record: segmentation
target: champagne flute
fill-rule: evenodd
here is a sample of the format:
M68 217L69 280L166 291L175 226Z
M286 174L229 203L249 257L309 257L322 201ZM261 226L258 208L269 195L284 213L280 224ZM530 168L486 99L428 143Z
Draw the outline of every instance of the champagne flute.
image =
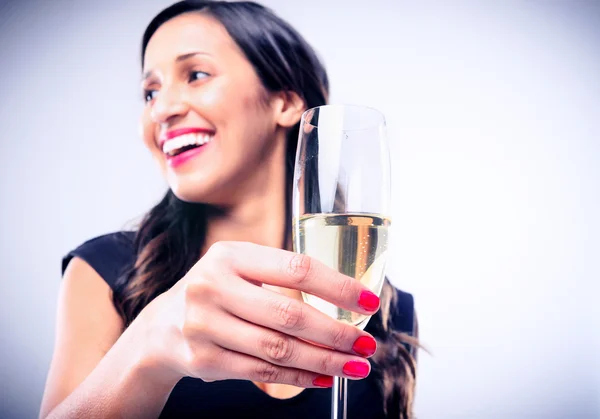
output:
M390 161L384 116L377 110L361 106L339 105L326 105L308 110L302 115L299 134L299 141L294 171L293 190L293 233L294 251L305 254L346 275L356 278L378 296L384 283L388 243L388 231L391 224L390 215ZM347 311L313 295L301 293L305 302L334 318L362 328L368 323L370 316ZM332 419L346 419L347 379L335 376L332 392Z

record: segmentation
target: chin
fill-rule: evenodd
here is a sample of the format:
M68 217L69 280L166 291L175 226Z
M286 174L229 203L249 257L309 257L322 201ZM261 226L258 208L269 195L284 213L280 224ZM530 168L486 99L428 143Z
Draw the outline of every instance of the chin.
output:
M206 203L210 196L211 192L215 188L209 187L213 182L205 176L200 177L195 173L187 173L183 174L171 173L167 171L166 176L167 183L175 196L182 201L193 203Z
M225 171L214 171L210 173L198 170L194 172L181 174L171 173L167 173L167 182L175 196L182 201L190 203L205 204L221 208L228 207L234 203L239 191L239 183L232 181Z

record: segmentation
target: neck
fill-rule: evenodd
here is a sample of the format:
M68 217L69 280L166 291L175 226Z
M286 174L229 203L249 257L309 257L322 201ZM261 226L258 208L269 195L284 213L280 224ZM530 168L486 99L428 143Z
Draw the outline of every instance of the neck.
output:
M236 192L236 203L224 209L220 215L212 217L209 221L203 254L210 246L219 241L244 241L277 248L288 247L284 240L286 233L286 175L285 158L286 148L285 133L281 132L272 151L246 181Z
M214 217L209 220L206 238L203 253L211 246L218 241L244 241L277 248L289 248L289 243L284 243L286 223L286 170L285 159L286 149L285 132L277 139L274 151L260 166L260 170L256 170L252 178L240 186L238 195L237 204L225 209L221 215ZM303 389L285 385L259 383L255 382L258 387L273 397L282 398L290 398L300 393ZM298 291L264 284L263 287L299 300L303 299Z

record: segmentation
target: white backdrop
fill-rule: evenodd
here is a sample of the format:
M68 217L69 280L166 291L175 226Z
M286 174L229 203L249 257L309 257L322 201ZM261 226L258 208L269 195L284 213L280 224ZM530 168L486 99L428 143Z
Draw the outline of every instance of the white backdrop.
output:
M362 103L381 109L387 116L393 154L394 256L389 272L397 286L416 295L422 341L433 353L420 355L416 408L419 418L600 418L600 334L598 305L600 204L600 2L533 0L484 2L334 1L311 0L295 1L270 0L265 2L300 30L324 58L332 83L332 103ZM90 237L119 229L145 211L163 194L164 183L137 135L137 118L142 106L139 90L139 44L143 29L153 15L170 1L140 0L91 2L87 0L40 1L3 1L0 16L0 64L1 195L0 418L30 418L36 416L53 345L54 318L62 254Z

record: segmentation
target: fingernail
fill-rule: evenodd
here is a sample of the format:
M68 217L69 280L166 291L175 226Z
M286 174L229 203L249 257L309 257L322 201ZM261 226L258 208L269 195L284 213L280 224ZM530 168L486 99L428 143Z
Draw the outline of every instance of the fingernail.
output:
M377 346L375 339L369 336L360 336L355 342L352 348L354 352L362 356L368 357L372 355L376 352Z
M379 308L380 302L379 297L370 291L365 290L361 292L358 303L362 308L368 311L375 311Z
M348 376L356 378L363 378L369 375L370 369L369 364L365 362L357 361L349 361L344 365L343 369L343 373Z
M329 388L333 386L333 377L324 375L320 375L322 376L318 376L313 382L313 385L320 387Z

